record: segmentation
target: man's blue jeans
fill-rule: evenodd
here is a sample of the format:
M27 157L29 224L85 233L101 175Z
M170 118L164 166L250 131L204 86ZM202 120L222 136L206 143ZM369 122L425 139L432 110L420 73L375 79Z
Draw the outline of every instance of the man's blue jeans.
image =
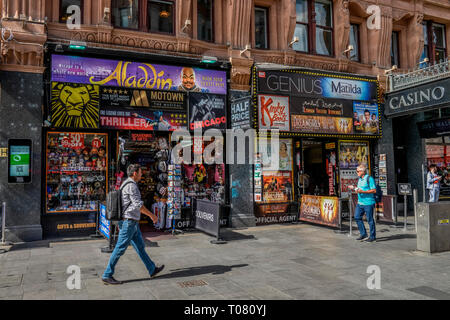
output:
M102 277L104 278L108 278L112 277L114 273L115 267L119 259L125 252L131 242L132 245L145 265L150 275L155 271L155 265L148 255L145 250L145 244L137 221L127 220L123 221L119 221L119 227L120 231L116 246L112 253L107 267Z
M366 214L366 217L369 224L370 230L370 238L372 239L376 239L375 221L374 220L373 215L374 205L363 205L357 204L355 212L355 220L358 226L359 231L361 236L365 237L367 234L364 224L362 220L363 215Z

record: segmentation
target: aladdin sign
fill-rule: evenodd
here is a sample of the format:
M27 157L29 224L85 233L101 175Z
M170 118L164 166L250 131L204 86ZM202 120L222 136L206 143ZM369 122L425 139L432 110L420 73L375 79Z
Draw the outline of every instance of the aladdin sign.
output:
M134 88L139 89L170 90L189 92L197 92L223 94L227 94L227 80L225 71L203 69L199 68L165 65L142 62L135 62L72 56L57 55L53 54L51 64L51 80L57 82L63 82L89 84L95 84L103 86Z
M433 82L428 84L397 92L387 95L386 107L385 114L388 116L397 116L425 111L425 110L436 109L450 103L450 78L447 79Z

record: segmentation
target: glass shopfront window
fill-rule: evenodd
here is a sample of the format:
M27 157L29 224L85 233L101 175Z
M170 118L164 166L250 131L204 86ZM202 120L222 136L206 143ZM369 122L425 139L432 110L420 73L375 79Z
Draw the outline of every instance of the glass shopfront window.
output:
M293 201L294 197L293 188L293 146L292 139L279 139L279 150L271 150L272 144L270 140L266 140L266 143L259 143L260 166L256 165L255 172L260 170L260 178L256 179L258 181L255 185L255 189L259 184L261 187L262 199L262 203L285 203ZM278 152L278 163L271 163L274 161L273 156L274 152Z
M46 212L50 214L55 213L88 212L97 211L97 201L104 201L106 197L108 174L107 170L108 162L108 143L106 134L90 133L64 132L47 132L46 157Z
M432 164L436 164L438 171L438 175L443 176L441 183L441 190L439 199L442 200L446 199L450 199L450 141L449 137L437 137L439 138L425 139L426 161L428 167Z

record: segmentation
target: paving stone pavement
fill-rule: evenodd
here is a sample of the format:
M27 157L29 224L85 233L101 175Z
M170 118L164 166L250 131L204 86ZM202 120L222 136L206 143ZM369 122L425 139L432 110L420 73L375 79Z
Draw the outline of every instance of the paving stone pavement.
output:
M149 244L146 249L153 260L158 264L166 264L166 269L157 277L149 280L145 267L131 246L117 264L115 277L126 282L118 286L105 286L100 279L110 255L99 250L107 245L105 240L70 241L43 241L13 245L8 252L0 254L0 299L31 299L57 300L96 299L201 300L205 299L220 300L260 299L279 300L338 299L351 300L384 299L394 300L405 299L422 300L439 299L450 300L450 251L432 255L416 251L416 239L412 228L406 231L379 224L377 228L379 239L376 243L356 242L356 228L352 238L346 233L340 234L329 228L307 224L285 224L243 229L224 229L223 234L224 238L230 237L236 239L220 245L210 244L212 238L200 232L189 232ZM79 265L81 272L81 289L68 290L67 280L71 276L66 271L70 265ZM373 283L367 270L370 265L378 266L380 271L380 289L369 289L367 284Z

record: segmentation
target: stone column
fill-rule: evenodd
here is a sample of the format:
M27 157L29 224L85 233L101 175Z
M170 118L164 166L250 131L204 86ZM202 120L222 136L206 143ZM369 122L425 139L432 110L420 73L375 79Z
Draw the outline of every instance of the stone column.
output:
M335 5L334 23L335 43L335 54L337 58L345 58L342 52L347 49L349 43L350 29L350 15L348 7L349 1L347 0L338 0Z

